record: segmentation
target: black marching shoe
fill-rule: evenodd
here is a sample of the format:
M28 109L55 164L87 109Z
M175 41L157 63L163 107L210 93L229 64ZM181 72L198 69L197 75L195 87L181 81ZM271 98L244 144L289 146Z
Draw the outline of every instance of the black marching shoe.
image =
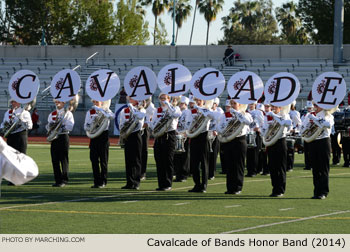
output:
M188 190L188 192L201 192L202 191L201 188L194 186L196 187L191 188L193 189Z

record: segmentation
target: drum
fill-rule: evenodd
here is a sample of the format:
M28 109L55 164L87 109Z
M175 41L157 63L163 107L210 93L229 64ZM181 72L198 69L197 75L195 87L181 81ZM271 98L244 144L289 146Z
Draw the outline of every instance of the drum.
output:
M185 137L181 134L180 134L176 135L175 154L176 153L182 153L186 151L185 149L185 145L186 137Z
M287 148L289 149L293 149L294 151L295 139L292 137L287 137L286 140Z
M255 132L251 132L247 133L246 137L247 147L249 148L253 148L257 147L256 142L256 136Z

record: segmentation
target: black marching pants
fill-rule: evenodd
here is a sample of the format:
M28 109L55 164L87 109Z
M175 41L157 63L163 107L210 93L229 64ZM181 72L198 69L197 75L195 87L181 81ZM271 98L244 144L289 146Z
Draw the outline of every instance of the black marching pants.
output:
M54 177L56 184L60 184L64 183L65 185L68 181L69 163L69 156L68 158L69 150L69 138L68 134L60 134L56 139L51 142L51 157L53 168L54 173Z
M92 167L94 179L94 185L99 186L108 184L107 183L108 163L109 151L109 146L110 144L108 136L108 130L106 130L99 136L90 140L90 160L92 164Z

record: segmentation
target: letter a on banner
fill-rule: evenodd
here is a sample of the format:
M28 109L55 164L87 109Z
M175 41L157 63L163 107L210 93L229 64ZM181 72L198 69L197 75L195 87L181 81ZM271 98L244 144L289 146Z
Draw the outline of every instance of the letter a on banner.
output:
M278 106L285 106L291 104L298 97L300 90L300 83L297 77L291 73L285 72L281 72L272 76L266 83L264 90L265 99L266 103L270 103L271 105Z
M154 72L150 69L148 67L140 66L141 67L136 67L130 70L127 74L124 79L124 87L127 94L127 95L136 100L144 100L150 97L155 92L157 85L157 78Z
M97 101L106 101L111 99L118 93L120 86L120 82L119 78L116 73L110 70L104 69L100 69L102 70L98 70L93 73L87 78L85 87L86 91L90 98Z
M320 107L324 109L331 109L335 107L340 104L343 100L345 96L346 92L346 84L344 78L339 74L335 72L326 72L317 77L313 84L312 91L312 96L315 103Z
M232 99L236 100L236 102L243 104L249 104L254 102L258 100L262 95L264 88L263 83L260 77L253 72L245 71L241 71L233 75L229 80L227 86L228 93Z
M197 71L193 76L190 83L190 89L194 97L204 100L209 100L213 99L217 97L224 91L225 87L225 78L221 72L213 68L205 68Z
M39 78L38 78L36 74L31 71L27 70L22 70L17 72L11 77L8 88L11 98L18 102L19 103L23 104L28 103L35 99L39 90L40 84Z
M62 70L56 74L51 82L50 92L53 98L62 102L66 102L71 100L79 91L81 84L80 76L79 75L76 71L69 69L65 69L63 70Z
M161 69L158 74L158 86L162 93L169 94L167 95L174 96L178 96L182 95L188 91L190 87L189 82L190 82L192 77L191 73L185 66L178 64L169 64Z

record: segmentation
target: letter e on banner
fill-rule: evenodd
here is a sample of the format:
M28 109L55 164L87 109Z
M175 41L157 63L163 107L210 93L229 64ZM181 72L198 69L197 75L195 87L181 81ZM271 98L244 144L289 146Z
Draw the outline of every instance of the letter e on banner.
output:
M161 69L158 74L158 86L162 93L169 94L167 95L174 96L179 96L184 94L188 91L190 87L189 82L190 82L192 77L191 73L185 66L178 64L169 64Z
M221 72L213 68L205 68L197 71L193 76L190 82L190 89L194 97L204 100L209 100L213 99L217 97L224 91L225 87L225 78Z
M300 90L300 83L297 77L291 73L285 72L281 72L272 76L266 83L264 88L265 102L275 106L285 106L291 104L298 97Z
M50 92L53 98L62 102L66 102L71 100L79 91L81 84L81 80L79 75L76 71L69 69L64 69L57 73L53 78L51 82Z
M312 96L314 101L317 105L323 109L331 109L335 107L340 104L343 100L345 96L346 92L346 84L344 78L339 74L335 72L325 72L317 77L313 84L312 91Z
M141 66L132 69L128 72L124 79L124 87L127 94L129 96L138 101L147 99L148 98L155 92L157 85L157 78L155 74L152 70L147 67Z
M102 70L98 70L93 73L87 78L85 87L86 91L90 98L94 100L101 101L106 101L111 99L118 93L120 86L120 80L117 74L110 70L106 69L100 69Z
M232 99L241 104L249 104L257 101L262 95L264 88L263 82L259 76L252 72L248 71L240 71L233 75L229 80L227 86L228 93Z
M19 103L23 104L28 103L35 99L39 90L40 84L39 78L37 76L34 72L27 70L21 70L17 72L11 77L8 88L11 98L13 99Z

